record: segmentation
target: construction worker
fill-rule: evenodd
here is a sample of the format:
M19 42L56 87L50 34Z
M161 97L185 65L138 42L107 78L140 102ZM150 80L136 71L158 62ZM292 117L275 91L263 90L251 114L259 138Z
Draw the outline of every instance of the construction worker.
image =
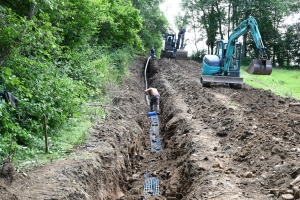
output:
M150 50L151 58L154 58L155 57L154 53L155 55L155 50L153 46L152 47Z
M159 105L159 101L160 95L157 89L155 88L149 88L145 90L145 94L148 95L150 95L150 109L152 113L154 111L153 107L154 103L156 106L156 110L157 114L160 114Z

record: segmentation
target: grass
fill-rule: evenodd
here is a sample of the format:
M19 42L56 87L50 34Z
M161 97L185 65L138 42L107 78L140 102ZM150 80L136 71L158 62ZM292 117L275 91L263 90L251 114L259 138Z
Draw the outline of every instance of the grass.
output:
M55 137L47 137L52 142L48 152L49 153L45 153L45 145L43 140L38 141L37 147L39 145L41 150L33 150L33 152L26 154L27 156L15 163L17 172L23 168L29 168L37 164L42 164L54 160L59 160L74 156L75 155L70 154L75 151L76 147L83 146L90 140L89 131L92 126L97 119L105 119L106 114L103 109L101 105L105 105L108 99L101 99L101 103L99 102L94 102L90 104L83 105L81 114L80 118L71 118L64 126L57 130L57 133Z
M293 70L275 69L273 68L271 75L252 75L248 74L245 70L248 66L242 66L241 68L242 76L241 76L244 80L244 82L252 86L257 88L261 88L266 90L270 90L274 93L280 96L288 98L291 97L295 98L299 100L300 100L300 70Z

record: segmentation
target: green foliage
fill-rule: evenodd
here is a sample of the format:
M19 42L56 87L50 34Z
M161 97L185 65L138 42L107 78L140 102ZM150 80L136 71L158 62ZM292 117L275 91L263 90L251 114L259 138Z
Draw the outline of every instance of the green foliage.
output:
M28 11L30 1L28 0L16 0L8 1L4 0L6 1L0 1L0 7L1 5L5 8L10 8L13 12L14 13L19 16L26 16Z
M141 41L137 33L141 29L142 25L142 20L139 15L139 11L133 7L130 1L120 0L115 1L110 1L107 8L107 14L109 17L105 20L99 22L98 27L97 35L98 39L98 43L102 46L108 46L116 48L120 48L125 44L132 46L138 50L142 50L143 49Z
M241 1L231 0L227 1L209 0L210 1L198 0L193 1L187 0L182 0L183 8L185 12L185 16L190 26L194 31L194 37L192 40L196 45L199 40L197 38L207 38L205 43L209 47L211 52L215 42L218 39L226 39L232 30L251 15L257 20L260 32L264 46L266 47L269 58L275 66L283 67L284 63L288 65L299 65L299 56L294 54L299 49L296 44L296 42L291 41L291 34L295 37L295 41L297 41L299 31L292 30L286 35L282 28L288 27L284 23L284 18L292 13L298 13L300 5L296 0L283 1L277 0L273 1L269 0L263 1L258 0L248 1ZM243 39L243 56L257 57L257 48L255 44L252 40L252 36L248 33L239 40ZM296 24L295 28L300 26ZM206 32L203 34L203 29Z
M168 30L167 24L168 24L167 20L163 14L159 7L159 2L161 1L137 0L133 0L133 6L139 10L143 25L141 29L138 33L142 41L143 46L146 47L145 51L149 56L150 49L153 45L156 50L158 53L163 46L162 37Z
M38 5L43 12L47 12L49 14L51 23L57 27L62 31L61 34L63 41L62 45L70 47L77 47L85 44L95 35L99 21L106 20L107 16L106 15L108 7L107 1L103 0L80 0L82 1L74 0L65 0L65 1L55 4L55 10L47 4Z
M0 3L4 7L0 7L0 46L6 48L0 48L0 73L2 77L3 90L9 91L18 98L18 106L14 109L4 101L0 101L0 158L8 156L14 157L15 160L36 159L45 152L44 131L44 125L43 116L46 116L47 130L49 138L52 143L51 154L57 156L65 154L73 150L72 145L82 145L86 141L88 128L95 119L104 115L100 108L100 115L88 113L83 109L87 102L102 99L111 84L118 84L128 73L128 68L137 50L143 50L143 44L138 34L142 27L142 19L139 12L130 2L121 0L116 1L98 0L67 0L62 2L54 1L44 1L36 2L35 15L31 21L27 20L28 9L30 1L22 2L18 0L14 0L7 4Z
M295 23L297 24L291 25L287 28L287 32L285 34L285 42L283 46L285 51L284 54L285 52L284 56L287 67L288 66L300 67L300 43L299 45L300 37L300 28L299 23Z
M194 60L200 63L202 63L203 59L206 54L205 50L200 50L202 51L193 52L191 56L190 55L189 59Z
M24 18L20 18L14 13L13 13L11 9L7 9L3 8L0 7L0 44L1 48L0 49L0 53L2 54L5 48L3 47L9 47L14 45L14 44L21 35L25 25L26 25Z

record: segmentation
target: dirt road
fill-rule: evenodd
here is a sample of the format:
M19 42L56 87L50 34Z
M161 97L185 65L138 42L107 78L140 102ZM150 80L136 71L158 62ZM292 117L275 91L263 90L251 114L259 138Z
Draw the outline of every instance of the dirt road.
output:
M145 87L143 73L146 58L138 57L132 65L130 77L125 80L120 88L111 88L112 105L106 107L108 115L107 119L96 121L91 131L91 137L87 146L77 149L73 158L57 161L42 165L37 165L28 170L15 174L12 181L4 171L0 180L0 193L1 199L40 199L124 199L128 200L145 199L195 199L215 199L222 200L235 199L239 200L292 199L300 198L300 158L300 107L297 100L282 98L269 91L253 88L245 84L242 89L232 89L226 84L212 84L211 88L201 88L200 81L201 64L193 61L182 61L163 59L151 59L147 72L147 79L149 87L157 87L161 94L160 137L162 144L162 151L156 153L151 152L149 131L150 120L147 115L149 108L146 103L144 93ZM144 193L146 178L156 177L159 182L159 195L153 196Z

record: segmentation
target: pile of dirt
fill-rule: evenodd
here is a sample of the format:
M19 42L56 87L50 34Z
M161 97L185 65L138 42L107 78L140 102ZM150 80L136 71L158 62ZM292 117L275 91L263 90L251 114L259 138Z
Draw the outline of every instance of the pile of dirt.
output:
M201 64L193 61L162 59L152 59L149 64L146 77L148 86L158 88L161 95L160 131L160 138L162 142L162 152L151 152L150 131L150 120L147 114L149 110L145 98L144 68L145 64L145 58L139 57L132 63L130 75L119 88L110 88L110 94L112 98L112 105L106 106L107 116L105 120L97 120L90 132L91 137L86 146L77 149L72 159L67 159L36 166L15 175L11 181L4 177L0 178L0 194L3 199L122 199L130 200L137 199L240 199L268 199L287 198L295 199L300 198L300 166L299 162L300 152L300 107L297 100L290 98L282 98L269 91L253 88L248 85L243 85L242 89L233 89L225 84L212 84L210 88L200 87ZM144 185L146 178L154 177L159 180L159 196L151 196L150 192L144 192Z

